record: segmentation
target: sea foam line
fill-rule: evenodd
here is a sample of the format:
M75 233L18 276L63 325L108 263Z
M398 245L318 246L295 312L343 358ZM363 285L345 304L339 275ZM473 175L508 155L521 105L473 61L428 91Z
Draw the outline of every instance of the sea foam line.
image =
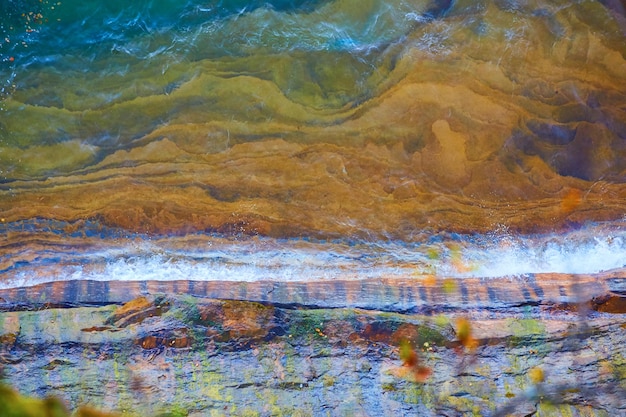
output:
M293 239L253 238L239 239L202 235L181 238L139 239L103 239L97 248L84 247L74 251L56 252L50 248L3 273L0 288L25 287L48 281L79 280L161 281L180 280L213 281L298 281L353 280L379 278L399 278L431 276L463 279L473 277L491 278L539 273L590 274L626 267L626 230L621 224L589 226L569 233L523 236L503 232L486 235L461 235L447 234L434 236L422 243L390 242L319 242ZM34 251L31 247L23 251Z

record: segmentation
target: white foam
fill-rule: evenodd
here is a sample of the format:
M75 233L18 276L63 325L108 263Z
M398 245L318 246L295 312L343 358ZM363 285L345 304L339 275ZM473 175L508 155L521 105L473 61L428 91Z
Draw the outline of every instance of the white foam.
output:
M92 280L145 280L250 281L269 280L278 281L355 280L373 278L402 278L427 275L456 278L517 276L534 273L553 273L586 274L626 267L626 230L621 227L601 225L563 234L519 236L504 232L478 236L441 235L420 243L388 242L311 242L299 240L280 240L268 238L253 238L238 240L207 236L162 239L154 241L120 240L103 241L97 248L90 247L76 252L50 253L50 249L42 251L39 257L32 256L33 249L26 248L33 262L18 265L5 273L0 288L25 287L48 281L83 279Z
M546 239L532 239L518 238L515 242L503 241L497 242L487 247L470 247L465 250L462 255L467 267L466 271L456 271L452 264L443 265L442 273L448 272L453 276L475 276L492 277L518 275L533 273L552 273L583 274L596 273L626 266L626 240L623 236L615 237L611 236L595 237L589 240L581 241L570 239L560 239L552 236Z

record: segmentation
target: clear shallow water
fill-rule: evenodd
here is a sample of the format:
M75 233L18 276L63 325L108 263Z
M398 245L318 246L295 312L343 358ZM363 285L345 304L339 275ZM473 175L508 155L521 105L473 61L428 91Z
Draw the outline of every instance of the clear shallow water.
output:
M305 111L335 112L370 100L405 75L401 73L391 76L397 64L414 50L435 61L452 55L490 61L500 65L511 59L510 64L519 66L511 55L539 41L547 45L572 34L559 15L575 9L569 2L520 4L485 1L475 3L420 0L367 1L347 0L323 1L169 1L143 0L134 2L70 1L61 2L7 1L0 30L4 32L0 52L0 73L5 99L0 127L6 180L67 172L110 155L114 150L132 147L161 126L204 122L208 120L248 123L278 122L320 125L342 123L348 115L326 118L300 116L298 106L305 106ZM41 164L14 148L72 145L77 141L86 148L62 162ZM609 43L619 45L623 35L607 10L600 10L597 28ZM263 92L241 80L242 91L227 82L246 75L273 83L279 91ZM466 49L473 41L494 42L493 57L485 57ZM624 132L626 124L609 111L592 116ZM272 102L284 97L294 104L291 110L276 107ZM546 31L544 39L532 39L532 23ZM490 22L490 11L498 6L504 15ZM210 82L201 79L206 76L217 77ZM585 9L580 9L578 19L584 17ZM12 160L23 159L23 167Z
M386 2L345 0L337 1L167 1L144 0L133 2L70 1L61 2L8 2L17 5L2 25L6 39L2 45L3 77L7 82L6 91L32 89L35 76L45 83L48 77L75 75L80 79L87 72L93 77L87 83L89 97L75 97L69 102L60 93L54 97L31 97L30 104L47 105L73 110L106 106L128 98L123 90L135 88L139 96L166 93L197 74L197 68L183 75L177 66L205 60L296 53L343 53L355 57L354 62L363 61L372 66L382 49L403 37L416 22L427 20L446 12L446 4L433 6L431 2L420 0ZM153 79L169 71L176 72L173 81L164 85ZM248 71L254 73L268 69L249 61ZM368 78L368 71L362 71L361 80Z
M40 62L62 64L62 56L80 54L95 61L100 57L122 52L144 59L148 56L175 54L172 58L184 58L195 49L207 56L238 55L271 51L336 49L352 50L365 46L384 45L407 33L413 23L438 17L449 9L451 2L433 2L416 0L391 2L342 0L338 1L307 0L239 1L204 1L142 0L131 3L119 1L107 2L70 0L62 2L22 2L21 9L16 5L3 24L4 30L27 43L13 46L10 50ZM23 35L23 26L28 28Z
M370 0L268 1L21 1L2 2L0 29L0 194L2 286L30 285L52 279L121 279L276 280L351 279L400 276L492 277L543 272L592 273L625 266L626 145L624 9L595 2Z

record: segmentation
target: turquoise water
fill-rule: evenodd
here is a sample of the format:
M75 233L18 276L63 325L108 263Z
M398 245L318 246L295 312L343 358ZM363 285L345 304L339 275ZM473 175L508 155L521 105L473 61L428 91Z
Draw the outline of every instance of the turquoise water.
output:
M266 111L259 114L232 109L228 103L211 103L205 96L183 104L165 97L207 69L225 77L244 74L274 80L289 99L321 109L337 109L368 98L379 79L389 45L399 41L418 22L443 15L447 4L433 6L427 1L268 1L143 1L117 1L9 2L1 27L5 40L0 51L1 73L4 97L11 98L4 106L0 130L5 145L24 146L56 143L79 138L83 143L109 149L123 147L160 125L176 119L184 110L189 114L188 121L196 122L205 117L257 120L280 116ZM140 105L135 108L131 102L138 97L163 97L165 102L147 109ZM194 116L194 110L201 106L210 108ZM49 108L47 114L41 114L41 108ZM115 105L131 107L120 110ZM99 110L109 109L104 116Z
M407 32L413 22L446 12L441 5L439 10L422 1L403 1L389 2L344 0L339 2L307 1L217 1L151 1L143 0L130 3L122 1L67 1L42 5L40 9L41 17L35 18L12 16L14 32L19 33L18 26L26 19L26 25L34 31L16 40L28 42L28 53L24 48L18 57L35 62L60 63L60 56L83 55L85 59L96 60L118 53L133 55L140 59L162 55L170 55L172 59L193 59L254 53L262 51L279 53L288 50L350 50L380 46L393 41Z
M117 76L136 73L139 79L153 74L141 73L141 68L151 67L162 74L171 66L184 62L196 62L203 59L289 53L349 52L358 56L360 60L374 59L377 52L406 34L415 23L441 15L447 10L445 4L433 7L426 1L395 1L391 2L346 0L338 1L188 1L151 1L143 0L130 3L122 1L9 2L9 17L1 24L6 38L2 50L2 60L6 65L8 57L14 60L7 66L13 70L17 89L28 88L28 72L47 71L79 76L87 72L98 78L112 78L108 88L92 93L102 99L75 103L71 107L107 105L116 100L105 92L118 89L125 83L111 81ZM41 105L62 103L51 103L42 98ZM250 72L263 70L250 66ZM175 88L169 83L163 89Z
M443 16L450 6L450 2L433 2L416 0L384 2L370 0L312 1L167 1L141 0L130 3L122 1L68 1L59 2L9 2L8 16L3 23L4 32L17 37L16 42L26 41L29 49L14 45L9 51L33 62L56 62L59 56L79 54L94 60L119 52L143 58L163 54L177 54L173 58L199 59L207 56L239 55L263 51L268 52L331 50L350 50L380 47L405 35L414 23Z

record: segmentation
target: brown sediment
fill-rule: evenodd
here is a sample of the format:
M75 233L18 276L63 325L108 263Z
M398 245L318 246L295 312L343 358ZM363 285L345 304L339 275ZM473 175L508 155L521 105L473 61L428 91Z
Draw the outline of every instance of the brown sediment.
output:
M252 158L247 145L236 146L230 151L212 156L202 163L147 163L138 168L104 168L82 175L48 179L40 182L17 182L10 184L10 190L1 191L0 210L6 223L35 218L70 221L95 220L104 225L141 233L178 234L201 231L281 237L306 236L333 237L342 236L410 239L411 235L424 229L464 232L486 232L503 226L522 232L561 230L570 224L621 219L626 209L626 185L608 182L590 182L558 176L537 160L538 168L529 168L528 172L512 172L496 159L473 163L467 175L447 168L445 163L424 155L426 166L422 169L415 155L409 157L399 146L400 160L385 145L370 145L363 149L338 149L333 145L330 152L322 145L307 146L295 145L280 140L262 144L269 149L260 156ZM435 167L446 176L438 177Z
M592 305L594 310L605 313L618 314L626 314L626 295L622 294L614 293L609 293L599 297L595 297L592 301Z

